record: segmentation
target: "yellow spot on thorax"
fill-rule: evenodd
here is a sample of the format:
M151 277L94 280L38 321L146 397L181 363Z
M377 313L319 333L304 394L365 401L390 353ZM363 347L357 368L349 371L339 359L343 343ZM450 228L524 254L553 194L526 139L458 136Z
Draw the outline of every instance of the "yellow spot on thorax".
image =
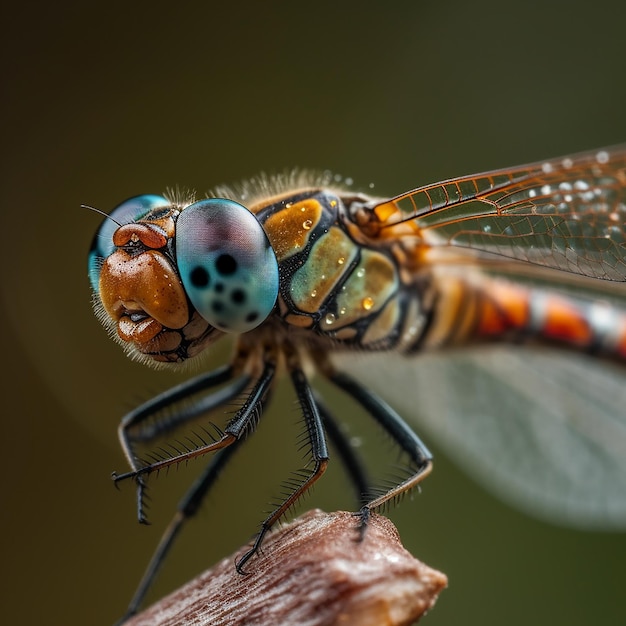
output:
M311 232L321 219L323 208L316 199L307 199L299 202L289 203L281 210L270 216L264 223L265 230L279 262L303 250L307 245Z

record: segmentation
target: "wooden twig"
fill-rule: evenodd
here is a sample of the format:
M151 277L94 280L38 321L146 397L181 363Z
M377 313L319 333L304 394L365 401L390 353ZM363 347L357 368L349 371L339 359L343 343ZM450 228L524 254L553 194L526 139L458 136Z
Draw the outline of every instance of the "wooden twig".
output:
M252 572L244 577L236 573L234 565L236 555L230 556L128 622L126 626L232 626L239 625L270 626L324 626L339 625L378 626L409 626L432 607L439 593L448 584L445 575L419 562L402 547L397 531L389 519L373 514L363 540L358 542L358 521L352 514L343 512L327 514L315 509L267 536L261 555L246 566Z

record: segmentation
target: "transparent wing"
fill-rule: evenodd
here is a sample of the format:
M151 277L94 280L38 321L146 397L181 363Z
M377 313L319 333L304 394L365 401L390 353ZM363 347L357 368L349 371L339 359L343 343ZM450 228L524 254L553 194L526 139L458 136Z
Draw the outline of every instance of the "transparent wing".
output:
M574 354L507 346L494 347L423 355L405 358L392 354L333 356L338 367L344 367L398 410L423 438L426 444L435 443L469 474L502 499L538 517L569 526L591 529L626 529L626 396L623 367Z
M473 176L458 178L419 188L371 207L386 228L410 220L416 220L427 242L434 246L454 246L567 271L581 275L616 281L626 281L626 145Z

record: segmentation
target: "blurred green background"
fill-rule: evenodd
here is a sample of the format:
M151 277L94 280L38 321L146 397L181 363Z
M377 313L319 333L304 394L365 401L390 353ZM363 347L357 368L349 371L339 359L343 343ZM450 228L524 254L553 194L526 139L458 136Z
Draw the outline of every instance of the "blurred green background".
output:
M3 239L2 322L5 355L2 382L2 532L4 623L110 625L123 611L182 489L191 479L192 468L154 482L151 528L136 525L132 489L114 490L109 472L125 468L115 438L121 413L184 377L170 372L154 372L125 358L92 315L85 259L99 217L78 207L83 202L107 210L126 197L178 185L204 192L214 185L294 166L331 170L353 178L357 187L389 195L435 180L616 143L626 138L624 61L626 5L618 0L579 2L456 0L452 2L338 3L82 3L14 4L3 10L3 162L0 200L6 227ZM550 526L504 506L459 473L441 453L422 494L390 512L407 546L417 556L448 574L451 584L424 624L626 624L623 565L626 560L626 535L581 533ZM291 398L280 398L181 541L149 599L154 600L246 542L260 519L263 506L292 465L278 461L293 444L281 424L297 419ZM322 482L305 505L331 509L355 506L340 470Z

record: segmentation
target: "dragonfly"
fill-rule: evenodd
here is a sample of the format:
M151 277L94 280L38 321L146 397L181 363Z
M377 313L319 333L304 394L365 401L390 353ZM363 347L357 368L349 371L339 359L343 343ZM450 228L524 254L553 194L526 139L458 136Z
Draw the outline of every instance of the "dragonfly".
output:
M230 361L157 395L123 417L117 433L130 470L113 476L116 483L132 479L137 487L137 520L146 523L145 492L149 475L211 452L209 463L179 505L121 622L137 612L183 523L191 518L246 434L253 429L280 376L290 381L298 401L309 462L289 484L289 490L263 522L253 544L235 564L243 574L269 531L327 470L330 445L342 462L362 502L356 523L362 537L369 515L420 484L432 469L432 455L412 426L421 425L471 473L505 499L543 517L582 528L623 529L626 525L626 262L626 144L425 185L388 199L359 193L327 176L301 173L255 179L233 188L222 187L198 201L193 193L170 192L129 198L108 214L97 231L89 255L88 268L96 315L131 358L157 367L173 367L198 358L223 337L236 337ZM316 375L327 380L361 407L391 438L407 458L405 474L383 491L373 491L358 453L315 385ZM212 411L225 411L240 402L224 428L205 429L194 441L140 455L136 449Z

